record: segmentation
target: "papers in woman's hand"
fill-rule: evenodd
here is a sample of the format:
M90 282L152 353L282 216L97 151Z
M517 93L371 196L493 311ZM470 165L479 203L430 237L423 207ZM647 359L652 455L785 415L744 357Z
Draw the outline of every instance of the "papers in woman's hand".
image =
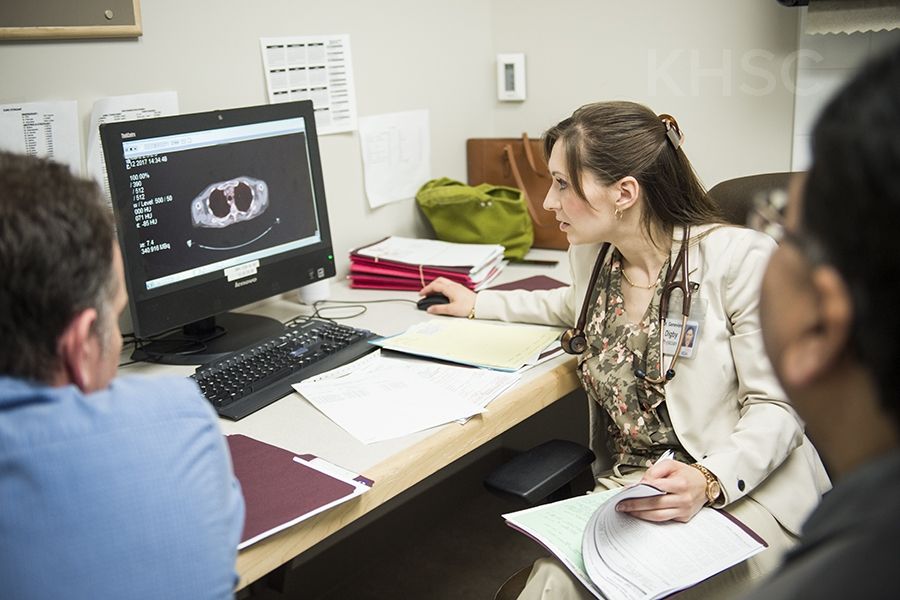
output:
M415 359L385 357L378 351L339 368L308 379L292 386L322 413L362 442L371 443L399 437L457 420L462 420L483 412L486 405L518 380L520 375L443 364Z
M762 551L766 547L726 512L704 507L687 523L671 521L660 523L645 521L615 510L615 504L629 498L640 498L665 494L656 488L645 484L639 484L625 489L594 513L585 529L582 548L586 571L594 583L608 598L637 599L665 597L702 581Z
M619 490L609 490L603 492L588 494L515 512L502 515L507 524L531 537L545 547L554 555L598 598L602 598L598 589L591 581L586 571L582 554L582 538L587 523L598 507L617 494Z
M510 525L531 536L555 554L596 597L617 600L660 598L698 583L762 551L766 545L757 536L725 511L705 507L687 523L674 522L654 523L615 511L615 505L627 498L646 497L665 493L645 483L621 489L586 495L503 515Z

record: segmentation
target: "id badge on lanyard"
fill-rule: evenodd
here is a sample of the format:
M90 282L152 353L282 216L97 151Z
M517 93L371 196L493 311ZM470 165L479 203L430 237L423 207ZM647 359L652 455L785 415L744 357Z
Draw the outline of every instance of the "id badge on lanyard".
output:
M702 326L705 318L708 302L699 294L699 284L691 282L692 290L691 309L687 322L683 324L682 308L683 296L680 290L673 290L669 303L669 310L663 328L663 355L673 356L676 350L679 337L682 333L682 328L684 324L684 337L679 355L680 359L693 359L699 350Z

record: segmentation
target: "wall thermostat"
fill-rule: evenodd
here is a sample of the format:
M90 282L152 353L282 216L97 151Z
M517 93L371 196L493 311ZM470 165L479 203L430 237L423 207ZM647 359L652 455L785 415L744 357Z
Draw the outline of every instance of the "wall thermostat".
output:
M497 72L498 100L503 101L525 101L526 95L525 55L521 53L515 54L497 54Z

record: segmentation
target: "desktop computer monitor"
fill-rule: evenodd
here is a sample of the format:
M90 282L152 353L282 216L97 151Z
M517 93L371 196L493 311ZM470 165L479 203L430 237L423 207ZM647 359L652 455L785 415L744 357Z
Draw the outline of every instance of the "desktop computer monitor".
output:
M312 102L294 102L105 124L100 129L120 247L123 255L130 310L137 343L134 359L186 364L203 364L277 332L283 325L272 319L228 311L335 275L335 269Z

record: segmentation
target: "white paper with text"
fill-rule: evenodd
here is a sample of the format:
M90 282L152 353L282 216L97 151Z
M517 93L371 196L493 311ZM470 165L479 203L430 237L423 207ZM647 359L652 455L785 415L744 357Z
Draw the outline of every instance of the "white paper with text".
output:
M317 133L321 135L352 131L358 126L349 34L261 38L260 42L269 102L280 103L301 100L312 100L315 112Z
M80 176L82 172L82 164L77 105L76 101L48 101L0 105L0 149L31 156L45 157L69 166L72 173Z
M429 114L427 110L417 110L364 117L359 118L359 135L363 161L366 194L371 207L375 208L391 202L412 198L425 182L431 179Z

